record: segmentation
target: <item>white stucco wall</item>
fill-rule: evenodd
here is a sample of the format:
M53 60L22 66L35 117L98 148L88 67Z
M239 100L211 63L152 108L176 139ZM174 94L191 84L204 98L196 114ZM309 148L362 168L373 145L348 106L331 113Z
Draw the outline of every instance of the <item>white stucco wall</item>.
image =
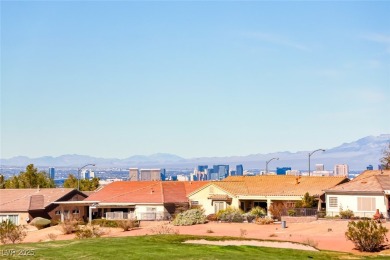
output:
M162 217L167 216L168 213L165 208L164 205L158 204L140 204L135 206L135 213L137 217L137 219L145 219L144 215L142 214L147 213L155 212L157 215L157 219L159 215L160 216ZM147 209L152 209L150 208L155 208L155 211L151 211Z
M387 198L383 195L366 195L332 194L326 194L326 210L327 216L332 216L339 215L340 207L344 210L348 209L353 211L355 216L363 217L367 217L371 218L375 213L377 208L386 218L387 216L387 209L388 207L387 202ZM375 198L375 209L367 211L358 211L358 197L371 198ZM330 202L330 197L337 197L337 206L331 207Z
M189 197L190 205L194 205L193 202L198 202L198 205L203 207L204 210L206 215L212 214L216 213L214 204L211 199L208 199L209 196L218 194L219 195L227 195L232 198L232 202L230 205L225 202L224 203L224 209L228 206L233 206L231 207L239 208L239 200L233 196L227 193L216 186L211 184L212 185L207 186L196 193L190 196Z

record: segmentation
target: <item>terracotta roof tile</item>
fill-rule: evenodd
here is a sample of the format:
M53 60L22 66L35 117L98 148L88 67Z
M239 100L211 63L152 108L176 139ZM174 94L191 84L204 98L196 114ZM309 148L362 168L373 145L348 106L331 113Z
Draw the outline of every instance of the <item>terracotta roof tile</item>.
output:
M323 194L325 189L329 189L348 180L343 177L330 177L304 176L299 178L295 176L281 175L262 175L258 176L237 176L229 177L222 181L213 183L229 193L236 195L259 196L303 196L307 191L311 195L319 195Z
M384 171L378 170L366 170L353 179L352 181L359 180L370 177L370 176L379 175L383 175L390 176L390 170L382 170Z
M75 189L68 188L42 188L40 189L0 189L0 212L9 212L13 211L18 212L26 212L30 209L41 209L48 206L53 202L58 200L69 193Z
M348 182L329 189L326 191L327 193L340 192L380 192L384 191L381 185L376 176L368 176L370 177L359 179L361 180L356 180Z
M100 190L89 196L85 201L97 201L107 203L161 203L184 202L188 202L187 195L188 193L208 183L206 182L197 182L165 181L117 181L109 184Z

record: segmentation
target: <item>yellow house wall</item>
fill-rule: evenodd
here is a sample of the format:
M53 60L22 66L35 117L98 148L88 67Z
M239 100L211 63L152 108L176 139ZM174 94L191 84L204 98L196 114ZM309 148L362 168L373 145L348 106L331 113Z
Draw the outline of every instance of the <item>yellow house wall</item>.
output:
M190 202L197 201L198 201L198 205L202 206L205 211L206 216L207 215L216 213L214 208L214 204L212 204L212 200L207 198L213 195L227 195L232 198L232 203L230 204L224 203L225 208L228 206L230 206L238 208L239 206L239 200L231 195L222 190L216 186L212 185L209 186L190 196L189 195L190 205L194 205ZM209 190L212 186L213 191Z

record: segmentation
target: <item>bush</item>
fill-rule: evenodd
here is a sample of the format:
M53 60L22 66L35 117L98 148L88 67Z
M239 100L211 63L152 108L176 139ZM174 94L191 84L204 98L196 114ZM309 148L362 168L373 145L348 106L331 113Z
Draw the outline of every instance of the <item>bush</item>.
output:
M354 243L356 248L361 251L368 252L373 252L378 251L382 248L382 244L387 240L386 235L388 229L379 224L372 220L361 220L356 222L352 221L348 224L348 228L345 234L346 238Z
M206 219L209 221L217 221L218 220L216 214L210 214L208 215L207 215Z
M288 215L291 216L296 216L296 211L294 209L290 209L289 211L288 209Z
M343 210L341 208L339 213L341 218L344 219L351 219L354 215L353 211L348 209L347 210Z
M51 220L40 217L37 217L33 219L30 223L30 224L34 226L39 230L49 226L51 224Z
M196 209L191 209L184 212L178 214L172 222L173 225L178 226L186 226L205 223L207 219L204 213L204 210L200 208L194 208Z
M286 208L283 202L272 202L269 208L269 210L272 216L280 221L281 219L281 215L282 213L285 209Z
M92 220L91 224L96 225L98 225L102 227L111 227L116 228L114 227L119 227L118 225L118 221L114 220L100 219L96 219Z
M88 224L83 227L78 229L76 232L76 238L78 239L93 238L102 236L104 233L104 232L99 226L91 225L93 224Z
M118 227L122 228L124 232L125 231L128 231L136 227L139 227L139 222L135 220L127 219L125 220L117 220L117 223Z
M319 218L325 218L326 216L326 211L322 210L320 211L318 211L317 216Z
M274 220L268 217L264 217L266 218L256 218L255 223L260 225L264 225L273 223L274 221Z
M220 210L217 214L217 219L222 221L231 222L235 222L240 223L244 221L243 212L241 209L239 209L232 207L228 207L228 208L224 210Z
M248 213L245 213L242 215L244 219L247 219L245 220L249 223L253 222L254 219L256 219L256 216L251 214L251 212L246 212Z
M154 234L179 234L179 231L174 229L170 226L166 224L161 224L163 225L156 226L151 229L151 232Z
M256 217L263 217L267 215L265 214L267 214L265 209L258 206L253 208L252 208L250 212L250 214L255 216Z
M77 231L78 229L78 222L73 220L66 220L60 224L63 234L71 234Z
M0 223L0 239L1 243L5 244L9 241L13 243L20 242L24 239L27 234L24 226L18 226L8 219L7 220Z

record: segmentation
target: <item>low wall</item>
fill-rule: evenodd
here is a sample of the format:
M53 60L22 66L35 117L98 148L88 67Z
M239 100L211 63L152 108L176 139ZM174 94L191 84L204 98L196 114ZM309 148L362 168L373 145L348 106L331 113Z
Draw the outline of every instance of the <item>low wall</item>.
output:
M281 219L282 221L286 221L287 225L289 223L305 223L315 221L317 220L317 216L306 216L298 217L286 216L282 216Z

